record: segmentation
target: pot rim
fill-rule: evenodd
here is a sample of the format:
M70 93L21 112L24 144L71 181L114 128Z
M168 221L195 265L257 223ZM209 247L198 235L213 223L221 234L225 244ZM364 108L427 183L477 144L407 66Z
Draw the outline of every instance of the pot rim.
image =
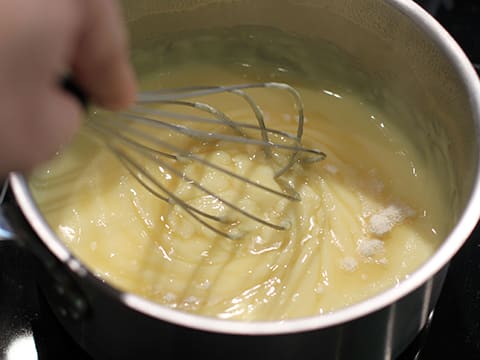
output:
M88 281L92 281L110 295L132 309L149 316L182 326L212 332L245 335L274 335L313 330L334 326L359 318L387 307L431 280L437 272L446 266L468 238L475 227L480 217L480 183L480 168L477 162L475 181L470 198L458 222L432 257L408 277L392 288L360 302L330 313L314 315L308 317L274 321L244 321L220 319L182 312L151 301L134 294L121 291L99 279L78 259L70 251L61 241L49 226L36 205L23 174L14 172L9 175L9 182L17 202L23 214L45 246L62 262L71 270ZM427 12L412 0L384 0L387 4L398 10L429 36L440 48L457 72L466 89L475 122L475 132L477 140L477 151L480 147L480 82L472 65L461 48L446 30ZM426 293L426 301L428 302L430 294Z

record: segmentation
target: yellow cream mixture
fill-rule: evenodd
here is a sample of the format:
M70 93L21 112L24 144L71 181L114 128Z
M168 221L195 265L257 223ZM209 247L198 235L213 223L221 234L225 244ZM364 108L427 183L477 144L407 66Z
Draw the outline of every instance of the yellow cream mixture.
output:
M284 319L328 312L353 304L398 284L423 263L435 250L448 228L441 185L435 177L435 172L396 124L394 120L359 93L312 85L300 76L289 74L288 68L272 67L275 71L265 71L265 64L257 65L253 56L248 63L237 64L244 72L201 61L185 61L153 68L151 60L142 79L143 87L147 89L200 84L229 84L273 80L288 80L300 93L304 102L306 119L303 145L321 150L327 154L325 161L309 164L296 164L280 180L292 185L301 197L301 202L293 202L245 185L193 161L180 162L179 169L243 208L275 223L288 225L288 230L277 230L241 217L235 225L244 234L239 240L228 240L203 227L177 206L171 206L153 196L139 184L87 125L69 147L48 164L35 172L30 179L32 190L47 220L74 253L99 277L118 287L176 309L227 319L256 320ZM155 136L172 141L179 146L195 147L195 151L215 163L280 190L284 185L273 177L274 164L257 148L220 142L192 141L167 132L151 131ZM174 176L164 167L146 163L173 192L196 207L218 214L236 215L208 195L200 193ZM269 103L264 108L269 127L294 132L296 124L291 103L282 96L268 98L272 93L259 92L255 94L257 101ZM213 99L237 119L244 120L249 116L247 111L226 95Z

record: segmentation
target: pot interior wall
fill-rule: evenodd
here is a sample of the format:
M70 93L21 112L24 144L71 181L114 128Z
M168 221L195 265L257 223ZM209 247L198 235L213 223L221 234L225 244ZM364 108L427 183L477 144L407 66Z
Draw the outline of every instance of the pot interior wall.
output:
M442 48L422 28L422 23L406 14L402 14L390 4L395 1L351 0L330 1L326 0L201 0L181 1L123 0L124 13L130 26L131 48L148 48L150 43L166 33L242 25L258 25L270 27L300 36L328 42L350 57L352 63L366 75L353 81L367 83L385 111L392 113L399 121L399 126L423 151L425 162L436 164L439 180L445 181L447 202L452 204L452 226L461 214L471 194L477 165L477 150L474 135L471 130L474 117L464 85L459 74Z

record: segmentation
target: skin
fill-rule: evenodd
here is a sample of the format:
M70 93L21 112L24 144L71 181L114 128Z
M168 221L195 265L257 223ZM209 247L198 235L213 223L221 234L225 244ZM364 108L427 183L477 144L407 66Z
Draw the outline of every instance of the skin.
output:
M91 102L111 110L117 110L127 107L135 100L136 86L135 77L128 59L128 45L127 36L117 1L112 0L0 0L0 178L11 171L27 171L36 165L48 159L64 145L68 143L80 125L83 111L78 101L59 86L61 77L68 71L88 96Z

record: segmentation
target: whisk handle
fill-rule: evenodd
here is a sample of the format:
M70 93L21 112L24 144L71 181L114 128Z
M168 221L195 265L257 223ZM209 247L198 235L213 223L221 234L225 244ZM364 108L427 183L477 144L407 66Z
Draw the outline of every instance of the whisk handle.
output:
M61 81L61 85L63 89L75 97L80 103L84 109L86 109L88 104L87 96L86 95L82 88L75 82L73 78L72 78L68 76L64 77Z

